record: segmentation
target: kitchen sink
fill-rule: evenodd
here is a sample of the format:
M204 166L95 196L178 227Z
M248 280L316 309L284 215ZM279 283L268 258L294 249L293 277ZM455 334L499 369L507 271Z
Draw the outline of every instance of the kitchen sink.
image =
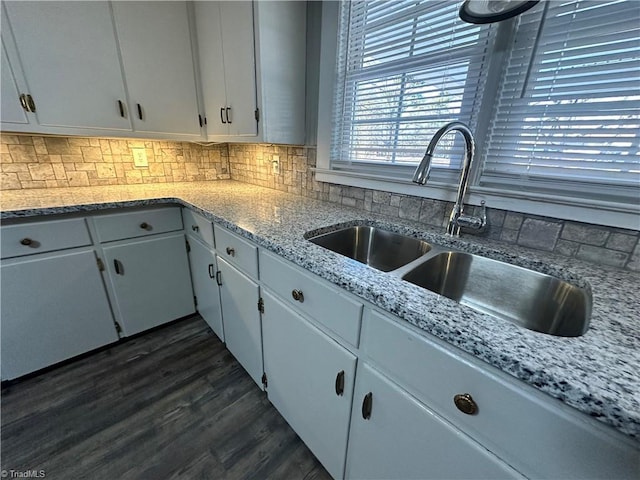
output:
M582 335L588 329L591 311L592 301L590 292L572 285L555 277L477 255L456 251L446 251L434 255L404 275L402 279L454 300L481 312L505 319L528 329L553 335L570 337Z
M308 238L311 242L340 254L377 269L386 272L397 269L417 259L431 250L431 245L422 240L370 226L354 226Z

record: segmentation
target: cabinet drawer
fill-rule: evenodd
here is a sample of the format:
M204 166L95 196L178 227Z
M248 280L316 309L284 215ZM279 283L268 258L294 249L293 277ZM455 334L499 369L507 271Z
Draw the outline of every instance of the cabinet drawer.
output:
M604 425L515 379L506 378L492 367L461 352L459 356L452 347L441 345L373 311L366 319L363 329L362 348L366 354L423 402L527 476L537 478L631 478L637 475L639 448L623 435ZM478 406L476 414L466 414L457 409L453 399L456 394L469 394Z
M2 226L0 238L2 258L6 258L46 252L89 245L92 243L85 219L81 218L70 219Z
M269 252L260 251L260 263L261 279L264 284L287 301L297 309L310 316L355 346L358 344L363 305L321 279L300 270Z
M257 247L249 242L232 233L223 227L214 224L214 230L216 242L216 249L221 257L248 274L256 280L258 277L258 260Z
M212 222L201 215L187 208L182 209L184 227L188 234L198 237L211 247L215 247L213 227Z
M179 207L172 207L168 208L154 209L97 216L94 219L99 242L105 242L173 231L182 229L182 220Z

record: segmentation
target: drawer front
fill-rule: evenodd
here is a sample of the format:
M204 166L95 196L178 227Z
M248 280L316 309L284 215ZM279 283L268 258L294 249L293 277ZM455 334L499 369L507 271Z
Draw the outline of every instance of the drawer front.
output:
M94 220L99 242L106 242L180 230L183 228L181 215L179 207L168 207L170 208L152 209L140 211L128 212L98 216L94 217Z
M367 316L363 329L362 350L408 390L463 431L484 445L526 476L538 478L631 478L638 472L639 453L638 447L621 434L516 380L505 379L491 371L492 367L474 359L463 359L446 348L375 312ZM454 404L454 395L469 393L477 406L477 413L463 414Z
M220 257L242 270L254 279L258 279L258 258L257 247L249 242L232 233L223 227L214 224L214 230L216 242L216 249Z
M201 215L187 208L182 209L184 227L186 232L190 235L197 237L210 246L215 247L213 227L212 222Z
M84 218L70 219L2 226L0 238L2 258L7 258L40 253L77 247L91 245L92 241Z
M292 265L269 252L260 251L260 262L261 280L266 286L286 300L297 309L331 330L353 345L358 346L363 305L338 289L319 278L298 269Z

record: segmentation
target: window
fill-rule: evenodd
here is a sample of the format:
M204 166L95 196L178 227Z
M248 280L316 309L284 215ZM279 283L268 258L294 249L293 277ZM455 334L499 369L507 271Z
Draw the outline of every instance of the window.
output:
M577 195L581 193L624 201L638 201L640 174L640 3L625 1L546 1L534 11L521 17L504 72L490 134L486 147L482 184L519 185L538 190L561 190Z
M454 2L421 1L405 2L376 1L342 2L339 46L338 79L332 148L333 166L358 170L358 164L368 164L367 168L377 165L411 165L413 169L423 156L430 137L443 124L461 118L474 125L486 78L486 52L493 38L493 29L465 23L458 18L458 5ZM434 160L434 168L459 169L462 156L462 143L459 139Z
M622 0L610 1L545 1L513 20L482 26L467 24L458 19L459 1L373 1L341 2L330 156L332 171L365 172L407 178L424 153L427 144L436 129L449 121L460 120L470 125L478 141L475 178L476 188L519 191L637 205L640 189L640 2ZM436 178L451 182L462 158L461 146L455 136L434 161Z

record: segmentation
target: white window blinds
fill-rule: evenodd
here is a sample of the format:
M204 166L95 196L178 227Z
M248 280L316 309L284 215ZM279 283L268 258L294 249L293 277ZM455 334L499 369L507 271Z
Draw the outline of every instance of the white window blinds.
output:
M341 2L338 48L336 93L334 109L331 157L332 168L356 170L377 165L415 165L420 161L431 138L437 129L449 121L458 120L474 125L484 89L487 55L492 39L493 27L467 24L458 19L459 2L426 0L400 1L378 1ZM434 168L458 169L463 156L462 143L457 140L434 159Z
M612 198L618 201L637 201L640 182L640 1L555 1L543 2L530 12L520 17L513 46L504 72L488 140L481 183L515 187L523 185L530 189L549 189L562 194Z

